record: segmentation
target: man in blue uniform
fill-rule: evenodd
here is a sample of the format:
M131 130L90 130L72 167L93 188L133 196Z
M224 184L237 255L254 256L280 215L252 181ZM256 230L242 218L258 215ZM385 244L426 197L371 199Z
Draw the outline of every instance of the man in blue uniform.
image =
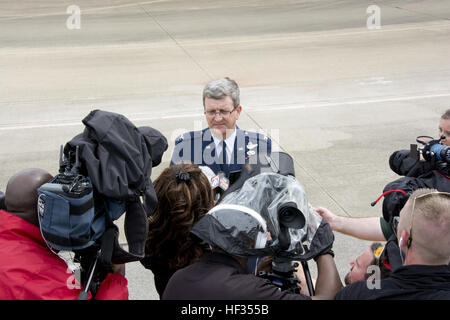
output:
M227 77L214 80L208 83L203 90L203 97L204 113L209 127L199 131L193 131L185 133L175 140L175 145L174 152L172 156L171 165L183 161L188 161L203 166L207 166L216 174L222 170L228 178L231 172L238 171L248 158L258 154L260 158L271 153L271 139L261 134L240 129L236 124L242 110L239 97L239 87L235 81Z

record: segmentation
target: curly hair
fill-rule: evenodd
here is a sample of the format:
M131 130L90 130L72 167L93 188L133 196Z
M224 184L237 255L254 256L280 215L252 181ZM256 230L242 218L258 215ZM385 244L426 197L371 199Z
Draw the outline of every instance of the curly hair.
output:
M166 168L154 182L154 187L158 200L158 204L156 209L149 219L149 231L146 243L146 256L152 259L157 259L159 264L167 264L170 269L179 269L197 260L202 254L202 248L194 242L189 233L193 225L209 211L214 205L213 193L209 181L198 166L193 164L182 163Z

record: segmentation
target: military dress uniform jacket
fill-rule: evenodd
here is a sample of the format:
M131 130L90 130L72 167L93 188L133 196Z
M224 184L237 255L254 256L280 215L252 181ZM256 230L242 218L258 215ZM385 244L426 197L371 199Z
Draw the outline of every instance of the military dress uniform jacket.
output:
M229 177L231 172L240 171L241 167L249 157L258 154L261 156L266 155L270 155L272 144L271 139L262 134L239 129L240 128L236 127L236 134L235 141L230 163L224 164L216 150L216 148L212 134L209 128L204 129L200 131L193 131L185 133L176 139L174 151L172 156L171 165L185 161L191 162L201 166L207 166L215 173L222 171Z

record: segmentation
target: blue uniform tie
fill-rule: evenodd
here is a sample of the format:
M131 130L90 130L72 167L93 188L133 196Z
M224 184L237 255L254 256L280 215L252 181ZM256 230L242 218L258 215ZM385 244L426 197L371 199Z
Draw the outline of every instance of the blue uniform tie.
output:
M227 164L227 160L226 143L224 139L222 142L222 162L224 165Z

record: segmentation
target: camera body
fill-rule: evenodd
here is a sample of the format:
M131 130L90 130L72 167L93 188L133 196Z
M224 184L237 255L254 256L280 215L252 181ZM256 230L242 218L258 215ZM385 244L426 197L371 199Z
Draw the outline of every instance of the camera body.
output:
M418 148L418 144L411 144L410 151L410 157L417 160L424 161L430 161L434 160L450 163L450 147L445 145L441 144L441 140L445 139L445 136L441 136L440 139L435 139L429 136L417 136L416 141L424 147Z
M288 154L280 152L274 152L269 156L265 155L262 162L251 158L243 165L241 171L232 178L233 182L220 199L220 204L233 204L248 207L259 213L266 221L271 240L268 241L266 246L258 256L272 256L272 271L259 271L258 276L267 279L282 290L287 290L300 294L299 280L295 274L296 269L301 261L307 280L309 291L313 293L313 289L306 260L304 255L309 252L304 243L311 243L313 237L321 222L320 216L314 217L313 209L309 204L303 187L295 178L294 161ZM256 155L257 159L261 159L260 155Z
M410 148L410 152L409 156L413 159L418 163L423 163L425 164L434 170L438 170L440 172L445 175L450 175L450 147L442 144L441 140L445 139L445 136L441 136L439 139L435 139L429 136L420 136L415 139L423 147L419 148L417 144L411 144Z

